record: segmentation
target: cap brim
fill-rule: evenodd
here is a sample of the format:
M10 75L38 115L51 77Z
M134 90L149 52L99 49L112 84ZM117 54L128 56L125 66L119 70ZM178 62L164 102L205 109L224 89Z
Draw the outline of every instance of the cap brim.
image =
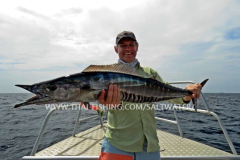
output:
M137 41L137 40L131 37L128 36L124 36L120 38L116 43L117 44L124 38L129 38L135 41Z

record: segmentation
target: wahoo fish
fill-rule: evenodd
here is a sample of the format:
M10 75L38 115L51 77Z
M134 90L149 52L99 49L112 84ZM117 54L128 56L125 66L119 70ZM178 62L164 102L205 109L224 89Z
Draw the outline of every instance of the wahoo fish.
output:
M16 104L14 108L33 104L37 104L37 105L54 103L73 102L80 102L87 103L97 101L98 98L102 89L107 91L109 84L115 84L119 87L120 91L120 95L121 101L125 101L135 103L148 103L164 101L173 99L180 98L187 96L192 95L192 92L187 90L176 87L166 84L154 79L154 77L144 77L133 68L128 65L122 64L113 64L111 65L91 65L82 71L82 72L58 78L51 80L33 84L34 85L15 85L36 94L36 95L22 103ZM197 110L197 100L195 97L193 100L195 110ZM209 80L207 79L201 83L202 87Z

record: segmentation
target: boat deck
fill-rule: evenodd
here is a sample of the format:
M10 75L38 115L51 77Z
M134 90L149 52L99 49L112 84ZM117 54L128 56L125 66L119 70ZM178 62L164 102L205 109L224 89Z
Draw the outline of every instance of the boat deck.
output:
M99 125L81 132L74 137L70 137L43 150L35 154L35 156L92 156L99 156L101 148L101 143L103 139L104 135L103 129ZM219 157L223 156L225 157L234 156L233 154L220 150L198 142L169 133L157 129L157 133L159 138L159 143L161 147L161 157L184 156L192 156L196 157L201 156L199 157L208 156L206 157L212 156ZM105 126L106 129L106 123Z

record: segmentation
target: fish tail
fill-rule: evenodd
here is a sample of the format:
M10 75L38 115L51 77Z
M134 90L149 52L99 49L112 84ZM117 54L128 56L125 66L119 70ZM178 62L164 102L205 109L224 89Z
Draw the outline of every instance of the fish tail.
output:
M204 81L199 84L203 87L209 79L205 79Z
M195 98L192 98L192 102L194 106L195 111L197 112L197 97L193 97ZM199 84L203 87L209 79L205 79L204 81Z

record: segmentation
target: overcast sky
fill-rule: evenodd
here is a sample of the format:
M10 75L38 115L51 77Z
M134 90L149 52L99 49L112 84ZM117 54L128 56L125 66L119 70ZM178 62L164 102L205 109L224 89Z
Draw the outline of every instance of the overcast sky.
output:
M0 9L0 93L23 93L27 92L13 85L18 84L31 84L82 71L86 67L91 64L111 64L117 62L118 57L113 48L117 34L122 31L129 30L134 32L140 45L137 57L141 65L151 67L158 71L158 72L165 81L176 81L191 80L195 82L200 82L206 78L210 79L204 88L202 92L219 92L240 93L240 8L240 1L222 0L146 0L131 1L127 0L116 1L110 0L106 1L92 0L85 1L81 0L41 0L35 1L17 0L15 1L10 0L1 2Z

